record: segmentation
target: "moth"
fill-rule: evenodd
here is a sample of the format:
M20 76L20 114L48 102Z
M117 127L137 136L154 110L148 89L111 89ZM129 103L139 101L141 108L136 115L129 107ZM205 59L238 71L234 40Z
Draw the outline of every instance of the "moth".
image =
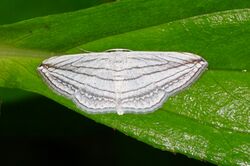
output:
M124 49L112 49L104 52L94 52L79 54L57 56L44 60L38 68L39 72L45 81L55 92L72 100L80 109L89 113L117 113L120 115L127 113L146 113L151 112L162 106L162 105L169 97L190 86L203 72L207 68L208 64L203 58L192 53L182 52L135 51Z

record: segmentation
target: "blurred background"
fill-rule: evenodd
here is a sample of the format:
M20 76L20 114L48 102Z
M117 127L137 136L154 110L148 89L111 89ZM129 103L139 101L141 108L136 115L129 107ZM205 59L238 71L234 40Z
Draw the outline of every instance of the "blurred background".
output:
M213 165L209 163L188 158L184 155L161 151L127 136L114 129L101 125L74 112L42 96L16 89L10 89L0 88L0 166L11 165L23 165L27 166L32 165L104 165L179 165ZM73 11L111 2L111 0L63 0L57 1L45 0L41 1L33 0L0 0L0 25L8 24L35 17L65 12Z
M58 1L44 0L41 1L37 0L0 0L0 24L5 24L12 23L23 20L40 16L44 16L52 14L67 12L83 9L87 8L114 1L115 0L62 0Z

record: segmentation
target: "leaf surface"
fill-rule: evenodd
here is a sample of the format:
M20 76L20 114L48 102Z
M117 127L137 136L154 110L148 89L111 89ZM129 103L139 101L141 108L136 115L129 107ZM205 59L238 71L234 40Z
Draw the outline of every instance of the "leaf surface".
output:
M250 9L231 10L207 14L213 10L208 4L199 3L193 9L187 1L181 1L189 9L181 8L174 16L175 5L170 3L173 9L166 12L167 7L163 5L166 1L142 1L133 1L125 1L104 5L76 12L38 18L0 27L0 66L0 87L17 88L41 94L58 102L98 122L117 129L126 134L160 149L181 153L197 159L210 161L217 164L230 165L236 165L249 164L250 116L250 76L249 72L250 64L249 47L250 39ZM142 115L127 115L119 116L115 114L95 115L89 115L80 110L69 100L52 92L43 81L36 71L37 66L46 58L56 54L52 52L61 52L74 53L79 52L79 48L94 51L112 48L128 48L134 50L157 51L185 51L195 53L205 58L209 64L209 68L197 82L188 89L169 99L162 108L153 113ZM216 10L232 9L237 7L224 4L220 6L220 2L209 1L210 5L218 2ZM124 11L136 18L124 18L122 14ZM146 11L155 15L151 17L144 17ZM200 5L207 7L206 10L198 10ZM144 5L151 5L152 8L146 10ZM117 16L111 17L111 13L121 13ZM244 9L243 5L238 7ZM137 11L145 12L141 14ZM246 0L244 4L248 5Z

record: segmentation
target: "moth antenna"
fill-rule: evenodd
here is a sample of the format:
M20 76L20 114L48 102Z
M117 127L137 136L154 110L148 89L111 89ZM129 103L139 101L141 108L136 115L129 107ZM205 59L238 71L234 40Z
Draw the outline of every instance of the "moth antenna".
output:
M92 53L92 52L79 47L77 47L78 49L84 53Z

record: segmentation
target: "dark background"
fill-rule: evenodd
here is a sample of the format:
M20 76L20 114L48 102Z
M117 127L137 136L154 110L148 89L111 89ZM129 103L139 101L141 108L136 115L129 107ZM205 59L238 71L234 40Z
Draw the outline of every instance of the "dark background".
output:
M49 165L137 165L211 165L210 163L188 158L184 155L161 151L127 136L111 128L96 123L44 97L18 90L0 88L0 166L10 165L16 166L23 165L27 166L32 165L40 166ZM0 24L6 24L34 17L76 10L93 6L101 3L100 0L63 0L57 1L45 0L41 1L31 0L0 0ZM103 3L112 0L103 0Z
M37 165L41 166L48 165L108 165L178 165L186 164L193 165L209 165L209 163L203 162L189 158L183 155L161 151L127 136L114 129L101 125L74 112L42 96L34 96L21 100L15 102L15 103L2 100L0 123L0 165ZM8 90L10 91L14 94L13 90Z

